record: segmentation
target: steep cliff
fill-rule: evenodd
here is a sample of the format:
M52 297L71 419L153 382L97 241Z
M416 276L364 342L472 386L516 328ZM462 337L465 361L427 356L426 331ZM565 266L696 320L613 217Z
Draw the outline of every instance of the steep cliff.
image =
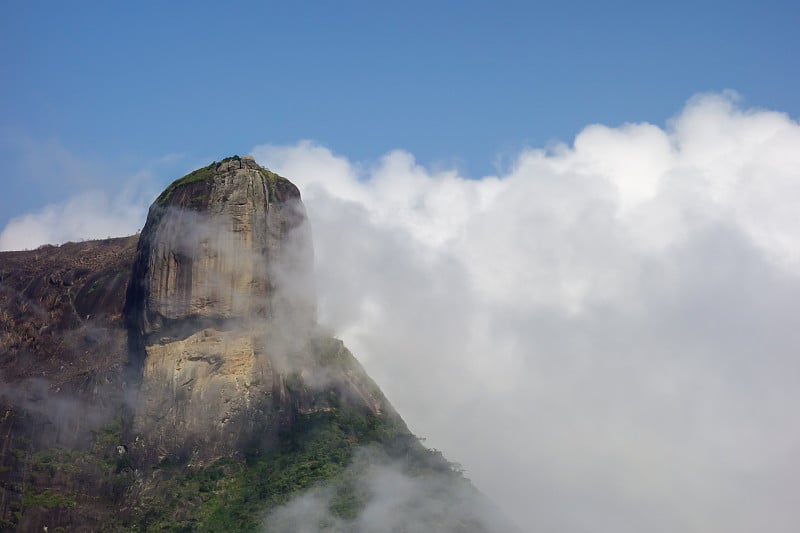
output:
M392 520L416 520L425 527L446 531L510 530L475 490L440 453L424 449L344 344L320 331L316 324L311 235L298 189L287 180L258 165L252 158L235 156L199 169L172 183L152 204L141 236L99 243L82 243L0 255L2 414L0 418L0 526L22 531L63 528L73 531L233 531L264 527L277 531L295 531L308 516L295 513L291 496L309 489L324 513L305 526L340 531L377 530L359 518L383 495L374 485L389 470L420 485L394 507L408 509Z
M233 157L197 170L172 183L153 203L140 238L126 313L135 320L143 336L164 335L163 329L176 333L186 321L216 323L227 320L270 316L273 312L270 307L281 275L292 266L295 284L310 288L312 251L310 236L299 191L291 182L261 167L250 157ZM307 305L305 320L310 324L313 320L313 292L308 292L305 302L293 301L294 306Z
M313 293L293 299L291 308L281 303L279 286L310 287L311 243L299 191L287 180L258 166L252 158L235 157L204 167L174 182L153 203L139 241L125 312L144 352L141 398L136 414L137 451L159 459L172 455L204 459L237 452L257 435L261 439L285 426L292 417L291 400L285 391L286 360L299 354L278 353L283 348L268 340L277 321L293 328L287 336L299 352L309 340L313 321Z

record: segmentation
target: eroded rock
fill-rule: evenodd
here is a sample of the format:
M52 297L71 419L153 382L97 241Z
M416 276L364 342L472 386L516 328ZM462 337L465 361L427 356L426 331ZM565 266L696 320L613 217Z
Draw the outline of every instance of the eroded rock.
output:
M259 166L252 158L230 158L193 172L170 185L153 204L141 235L126 307L127 318L141 339L144 356L141 393L133 430L142 436L139 447L149 457L181 456L210 457L239 452L255 434L265 439L289 423L297 407L288 398L283 378L296 370L291 363L303 359L302 352L307 351L314 319L311 237L298 189L289 181Z

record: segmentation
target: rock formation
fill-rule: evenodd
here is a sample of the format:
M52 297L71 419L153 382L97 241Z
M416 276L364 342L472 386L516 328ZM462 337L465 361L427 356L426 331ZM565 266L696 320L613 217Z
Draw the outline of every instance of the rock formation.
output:
M369 503L368 474L375 461L413 477L429 489L420 516L431 531L489 531L488 523L503 524L499 515L476 510L492 507L440 453L423 447L342 342L321 332L315 322L311 235L298 189L287 180L258 165L251 157L233 157L197 170L172 183L152 204L142 233L136 237L41 247L37 251L0 253L0 530L141 531L237 531L289 527L263 522L265 510L277 508L295 494L325 483L332 520L356 529L358 513Z
M140 404L135 417L136 448L147 456L160 459L172 455L200 460L231 454L263 442L290 423L297 410L312 408L308 398L287 393L286 379L305 372L307 381L320 372L313 355L314 299L310 232L299 192L291 182L259 166L252 157L230 158L195 171L171 184L151 206L139 243L125 312L141 339L144 359ZM375 410L380 400L359 389L348 396L366 399L365 406Z
M272 297L283 267L292 265L295 285L309 286L312 251L306 217L297 188L289 181L261 167L250 157L225 160L197 170L171 184L152 205L141 237L133 275L128 313L136 320L144 336L162 335L162 330L189 320L211 323L234 319L238 320L271 315ZM314 319L309 308L306 320L310 322ZM304 305L313 306L313 301L306 301Z

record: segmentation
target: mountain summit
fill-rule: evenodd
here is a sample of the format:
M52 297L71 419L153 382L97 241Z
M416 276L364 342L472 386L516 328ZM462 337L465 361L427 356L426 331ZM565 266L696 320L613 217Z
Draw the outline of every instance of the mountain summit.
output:
M360 531L512 531L492 506L439 452L423 447L350 352L316 324L311 232L298 189L288 180L258 165L252 157L233 156L194 171L170 184L153 203L140 236L43 247L35 251L0 253L0 334L0 400L3 408L0 420L0 527L25 531Z
M251 157L233 157L197 170L171 184L153 203L141 234L124 312L143 351L142 398L135 421L137 448L147 456L212 457L238 452L247 440L262 439L289 425L297 410L311 408L288 392L285 380L294 373L311 372L316 366L309 363L314 312L311 239L299 191L291 182L257 165Z

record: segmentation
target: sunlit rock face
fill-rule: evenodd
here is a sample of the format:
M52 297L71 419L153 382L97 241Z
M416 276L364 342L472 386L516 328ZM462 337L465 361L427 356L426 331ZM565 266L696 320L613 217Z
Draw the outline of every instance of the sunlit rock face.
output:
M195 171L171 184L152 205L140 239L126 304L126 316L144 356L141 387L134 426L140 451L147 457L162 458L172 456L206 458L242 451L257 435L261 441L290 422L295 407L286 391L285 379L294 369L291 362L306 359L315 307L312 277L312 245L299 191L291 182L259 166L251 157L234 157Z

